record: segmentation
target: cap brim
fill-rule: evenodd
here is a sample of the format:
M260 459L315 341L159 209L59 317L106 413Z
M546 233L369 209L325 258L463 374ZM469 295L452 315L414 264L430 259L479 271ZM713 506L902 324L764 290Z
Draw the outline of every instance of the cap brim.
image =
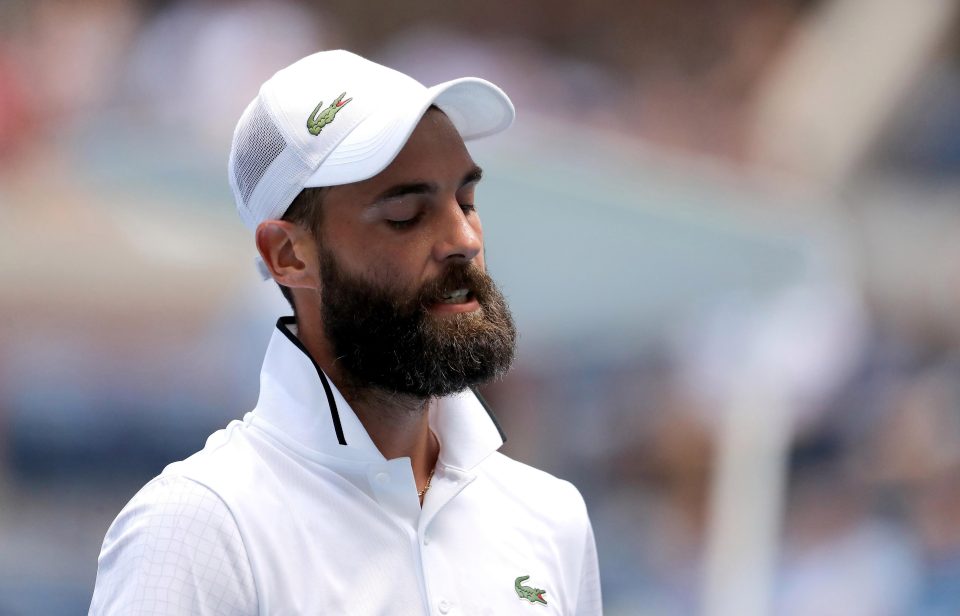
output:
M492 83L478 78L468 77L442 83L427 89L422 95L395 101L392 106L371 115L358 124L332 151L305 183L304 187L334 186L365 180L381 172L394 160L429 107L434 104L447 115L464 140L479 138L501 132L511 125L515 116L514 106L505 93Z

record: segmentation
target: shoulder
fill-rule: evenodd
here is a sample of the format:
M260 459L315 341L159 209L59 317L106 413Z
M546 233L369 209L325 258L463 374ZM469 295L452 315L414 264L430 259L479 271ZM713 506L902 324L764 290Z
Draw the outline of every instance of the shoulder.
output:
M163 471L159 478L188 480L207 488L209 492L219 498L229 507L235 506L237 497L253 490L262 483L264 472L263 447L258 438L252 434L252 427L248 421L235 420L222 429L215 432L209 436L203 448L185 459L169 464Z
M97 579L90 614L154 614L177 613L231 614L256 613L256 595L250 566L238 528L229 509L215 492L190 478L173 475L161 475L142 488L122 510L107 532L98 561Z
M548 517L559 523L581 530L590 525L584 500L578 489L571 483L497 452L484 461L481 466L482 472L489 483L500 492L502 497L522 508Z
M164 526L172 526L184 531L189 531L194 525L208 531L212 525L227 528L232 518L230 511L215 492L190 478L179 475L160 475L149 482L133 496L120 513L110 529L115 534L124 534L132 530L140 530L151 531Z

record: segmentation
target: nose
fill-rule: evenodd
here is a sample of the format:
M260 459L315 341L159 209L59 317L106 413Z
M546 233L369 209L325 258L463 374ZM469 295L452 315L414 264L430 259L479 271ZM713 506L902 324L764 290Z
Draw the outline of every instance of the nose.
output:
M444 207L442 215L438 217L438 229L433 251L435 259L441 262L449 260L455 260L472 261L483 249L482 230L477 212L465 212L458 202L454 201L450 204Z

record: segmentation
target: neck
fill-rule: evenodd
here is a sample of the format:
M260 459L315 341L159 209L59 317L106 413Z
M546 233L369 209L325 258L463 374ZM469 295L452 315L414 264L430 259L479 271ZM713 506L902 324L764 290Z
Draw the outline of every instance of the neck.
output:
M319 366L336 385L362 424L379 451L388 459L410 457L418 489L423 488L439 454L439 444L429 427L429 400L390 392L356 383L340 368L318 321L298 318L298 337Z
M346 379L335 380L345 398L382 454L388 459L408 456L414 460L429 453L435 440L429 428L429 400L395 394L374 388L358 386Z

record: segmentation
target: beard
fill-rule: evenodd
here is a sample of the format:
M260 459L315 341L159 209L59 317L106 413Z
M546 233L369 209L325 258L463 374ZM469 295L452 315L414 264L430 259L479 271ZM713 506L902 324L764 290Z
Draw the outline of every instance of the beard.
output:
M452 394L502 376L509 369L514 357L516 338L515 325L505 299L489 276L473 263L452 263L441 275L414 292L402 292L345 272L332 253L322 248L320 254L320 268L322 284L321 311L324 330L345 380L344 386L353 391L363 391L372 387L388 393L407 395L421 399ZM428 306L441 302L445 294L465 287L481 306L477 311L439 316L429 313Z

